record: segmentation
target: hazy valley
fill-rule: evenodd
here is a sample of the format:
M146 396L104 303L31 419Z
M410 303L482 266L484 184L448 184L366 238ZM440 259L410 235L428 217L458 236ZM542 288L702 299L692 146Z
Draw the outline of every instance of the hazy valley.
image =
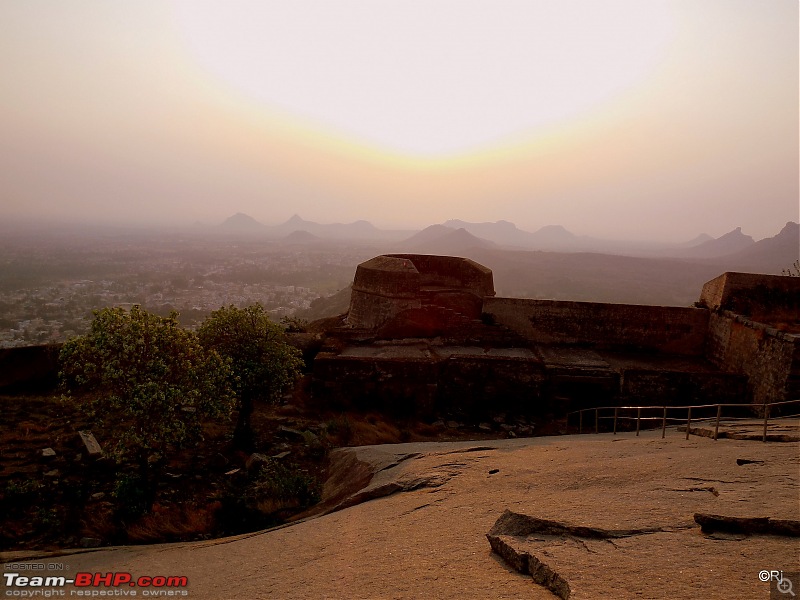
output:
M757 241L737 229L716 239L704 234L687 243L673 245L632 243L576 236L557 225L526 233L507 221L492 223L445 222L418 231L378 229L366 221L344 224L320 224L295 216L281 225L269 226L238 213L221 224L173 230L142 230L67 226L6 229L0 243L0 346L8 347L60 341L84 332L90 321L93 308L139 304L160 315L179 310L183 324L192 327L221 305L262 303L277 320L289 315L312 320L347 310L347 290L357 264L380 253L411 252L467 256L492 269L498 295L566 300L684 306L694 303L702 283L725 271L779 273L790 268L800 252L798 224L789 223L772 237Z

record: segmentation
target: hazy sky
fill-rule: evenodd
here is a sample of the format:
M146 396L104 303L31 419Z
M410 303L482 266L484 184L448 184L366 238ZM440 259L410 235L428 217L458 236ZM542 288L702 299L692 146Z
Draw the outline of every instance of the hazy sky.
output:
M757 239L775 234L788 220L798 220L798 89L798 0L379 0L57 1L3 0L0 6L0 219L45 218L92 222L165 223L218 222L240 210L266 223L281 223L294 213L322 223L366 219L381 227L421 227L455 217L469 221L510 220L526 230L557 223L576 233L628 239L686 240L704 231L716 237L738 226Z

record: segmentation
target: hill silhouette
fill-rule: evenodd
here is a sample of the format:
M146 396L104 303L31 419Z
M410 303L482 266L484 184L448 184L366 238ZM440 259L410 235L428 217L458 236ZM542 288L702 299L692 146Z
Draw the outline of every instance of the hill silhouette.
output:
M223 229L230 231L252 232L265 230L265 226L252 217L244 213L238 212L225 220L220 226Z
M323 239L305 230L295 230L283 238L284 242L292 244L311 244L321 242Z
M586 248L587 244L591 245L591 238L579 238L560 225L547 225L534 232L527 231L520 229L513 223L503 220L492 222L472 223L459 220L448 220L443 225L455 229L462 228L473 235L501 246L514 246L528 249L578 251Z
M760 240L736 252L724 257L725 264L730 264L733 268L768 273L779 274L781 270L789 267L792 263L800 258L800 224L788 221L781 231L774 236Z
M358 220L351 223L337 223L323 224L312 221L308 221L296 214L284 223L268 228L277 237L283 237L299 230L307 232L325 240L370 241L401 239L412 232L399 232L379 229L366 220Z
M679 246L687 248L691 248L700 245L700 244L714 240L713 237L706 233L702 233L694 238L686 242L679 244Z
M475 236L463 228L454 229L443 225L434 225L427 228L403 242L402 247L409 250L436 254L457 255L462 255L474 248L491 248L496 247L495 243Z
M728 255L744 249L756 243L752 237L742 233L741 226L718 238L706 241L685 251L682 255L697 258L714 258Z

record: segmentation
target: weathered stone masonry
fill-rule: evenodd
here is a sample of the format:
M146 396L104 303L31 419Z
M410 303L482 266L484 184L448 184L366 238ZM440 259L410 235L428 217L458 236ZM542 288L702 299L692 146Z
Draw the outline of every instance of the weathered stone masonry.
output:
M598 303L504 298L485 298L483 311L492 316L496 322L517 331L533 343L589 346L602 349L624 349L698 356L702 355L710 311L694 308L610 304Z
M748 379L748 396L755 404L800 398L800 291L800 278L738 273L726 273L704 284L700 303L712 310L707 337L706 355L711 362L726 372L744 374Z
M332 332L314 364L313 391L316 398L352 406L429 414L458 407L471 415L493 409L544 414L612 402L667 405L724 402L770 402L800 395L800 279L729 272L706 284L697 308L667 307L555 301L495 297L491 270L465 258L399 254L376 257L358 266L346 328ZM726 310L730 306L744 307L760 320L779 319L780 324L761 323Z
M348 322L352 328L378 328L403 311L430 306L453 310L468 317L473 318L480 315L484 298L494 296L492 271L466 258L395 254L376 257L359 265L354 280Z

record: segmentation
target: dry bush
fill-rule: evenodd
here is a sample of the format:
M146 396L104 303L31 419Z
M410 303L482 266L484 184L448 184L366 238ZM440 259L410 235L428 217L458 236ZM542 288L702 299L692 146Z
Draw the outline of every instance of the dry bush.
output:
M127 528L127 538L129 542L138 543L148 543L168 541L184 541L214 532L216 522L215 514L220 507L219 501L203 506L186 505L178 506L172 505L166 506L155 504L151 513L142 517Z
M115 516L112 504L108 502L104 502L88 507L81 521L80 536L99 539L105 542L116 539L119 534L119 524Z
M367 416L367 421L354 421L352 424L352 445L370 445L392 443L397 443L401 441L401 433L399 428L392 423L386 421L384 417L371 414Z

